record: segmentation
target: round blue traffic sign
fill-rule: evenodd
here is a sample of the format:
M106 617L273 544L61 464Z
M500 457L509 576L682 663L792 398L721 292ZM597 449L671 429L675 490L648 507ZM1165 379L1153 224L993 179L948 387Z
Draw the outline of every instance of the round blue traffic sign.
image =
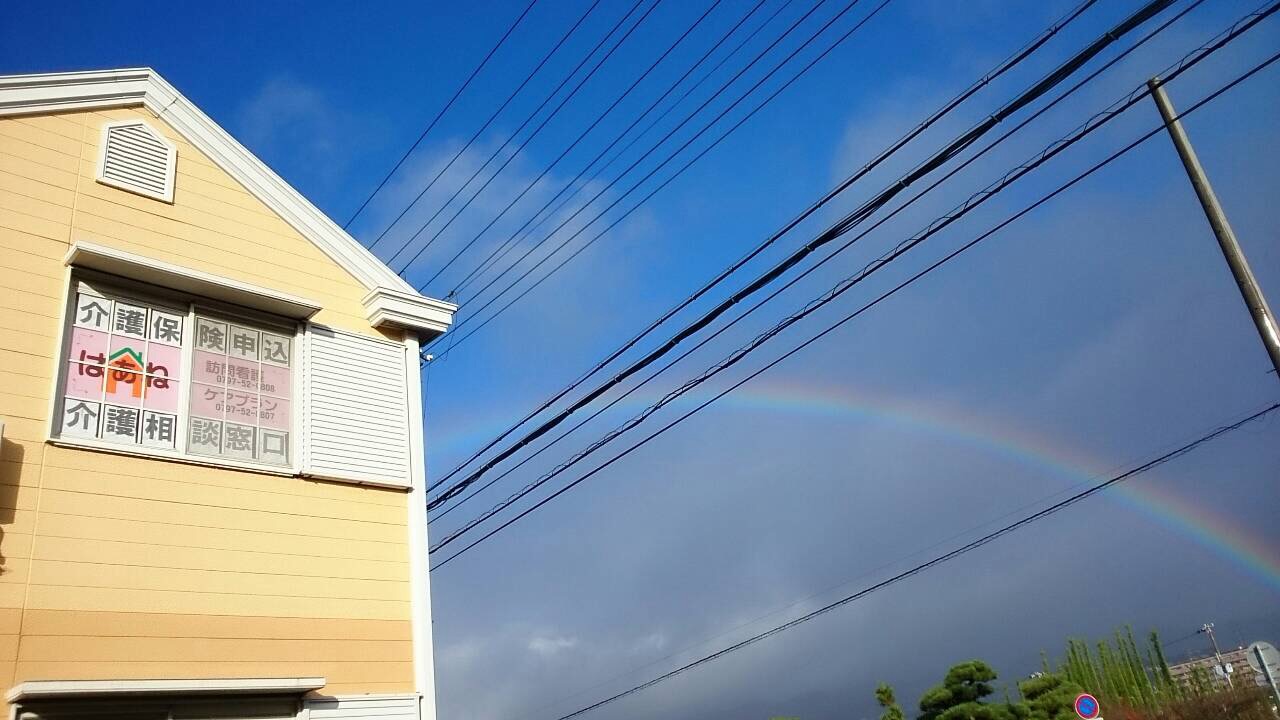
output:
M1078 716L1085 720L1093 720L1099 717L1100 711L1100 705L1096 698L1089 694L1083 693L1076 697L1074 704L1074 709Z

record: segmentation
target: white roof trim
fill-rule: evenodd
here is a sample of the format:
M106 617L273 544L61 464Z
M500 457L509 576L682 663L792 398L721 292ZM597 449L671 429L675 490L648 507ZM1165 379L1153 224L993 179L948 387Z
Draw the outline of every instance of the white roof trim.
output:
M382 289L427 299L305 198L150 68L131 68L115 70L0 76L0 117L142 105L163 119L293 227L354 276L370 291ZM427 326L440 321L431 313L419 319Z
M398 292L387 288L378 288L367 294L362 300L369 322L376 327L387 325L414 330L432 337L446 331L452 321L453 316L458 308L456 304L425 297L419 294Z
M308 319L322 308L314 301L228 278L156 260L124 251L78 240L69 250L64 261L66 265L91 269L209 298L256 309L277 315L297 319Z
M251 678L116 680L40 681L27 681L10 688L5 699L9 702L100 697L180 695L265 694L301 694L322 688L327 681L322 677L302 677L298 678Z

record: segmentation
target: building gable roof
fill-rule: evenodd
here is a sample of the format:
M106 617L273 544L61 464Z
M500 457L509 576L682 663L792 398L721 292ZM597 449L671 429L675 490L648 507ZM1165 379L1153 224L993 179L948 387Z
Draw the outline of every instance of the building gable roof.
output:
M369 290L363 302L372 325L393 325L431 334L443 333L451 322L456 305L424 296L389 268L149 67L112 70L0 76L0 117L135 106L144 106L166 122Z

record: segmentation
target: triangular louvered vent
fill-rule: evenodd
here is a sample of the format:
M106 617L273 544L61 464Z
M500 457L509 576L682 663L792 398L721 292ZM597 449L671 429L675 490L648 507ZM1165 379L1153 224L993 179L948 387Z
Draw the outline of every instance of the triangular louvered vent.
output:
M143 121L124 121L107 124L103 130L98 179L105 184L172 203L176 155L176 147Z

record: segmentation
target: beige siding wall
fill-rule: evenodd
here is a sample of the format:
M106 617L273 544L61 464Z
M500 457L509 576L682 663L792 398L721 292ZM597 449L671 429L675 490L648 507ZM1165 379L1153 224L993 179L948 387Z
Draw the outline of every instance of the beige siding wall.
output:
M44 441L54 385L65 271L62 261L71 241L90 241L309 298L324 306L316 321L376 336L363 317L361 285L175 132L142 108L0 119L0 417L6 422L0 473L0 687L30 679L277 676L326 676L330 693L412 690L406 510L404 493L48 446ZM99 184L94 179L102 122L142 116L179 146L174 205L169 205Z

